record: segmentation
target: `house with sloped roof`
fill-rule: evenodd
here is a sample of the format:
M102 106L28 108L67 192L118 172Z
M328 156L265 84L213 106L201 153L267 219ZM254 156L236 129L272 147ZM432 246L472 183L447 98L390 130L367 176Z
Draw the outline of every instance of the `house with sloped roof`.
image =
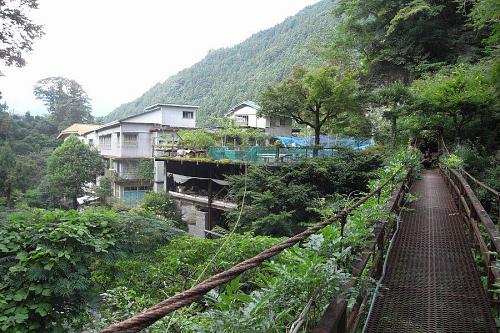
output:
M273 136L291 136L292 130L292 120L288 118L267 116L258 114L260 107L258 104L252 101L244 101L232 107L226 114L226 116L232 118L237 126L249 128L262 129L267 134Z
M166 136L176 137L179 130L195 128L198 106L160 103L145 108L144 112L130 116L98 126L87 131L82 135L83 141L97 147L104 161L105 167L104 174L112 180L113 196L119 199L130 202L141 200L145 193L152 190L159 191L163 189L164 183L164 162L154 164L154 179L152 183L139 178L137 171L141 160L153 160L153 145Z

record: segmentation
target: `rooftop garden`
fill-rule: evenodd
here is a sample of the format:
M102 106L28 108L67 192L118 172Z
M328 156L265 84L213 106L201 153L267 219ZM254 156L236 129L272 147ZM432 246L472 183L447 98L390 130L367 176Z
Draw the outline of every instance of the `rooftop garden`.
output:
M175 139L170 136L160 138L160 142L155 147L155 154L157 158L193 159L207 161L246 161L254 163L289 162L315 157L331 157L335 155L339 147L349 147L354 150L361 150L373 144L373 139L355 138L339 135L321 135L320 145L314 146L312 137L306 136L294 136L290 137L269 135L258 129L254 129L234 127L224 127L216 129L199 129L179 131L179 136Z

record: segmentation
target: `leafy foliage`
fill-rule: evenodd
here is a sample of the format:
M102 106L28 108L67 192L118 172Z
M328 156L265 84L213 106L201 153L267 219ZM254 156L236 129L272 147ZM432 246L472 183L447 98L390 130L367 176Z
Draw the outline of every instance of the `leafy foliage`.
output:
M376 104L385 108L383 116L391 122L392 141L394 146L396 144L397 134L397 120L409 112L409 105L412 99L411 91L400 81L397 81L387 85L375 93L374 98Z
M335 193L349 194L353 191L365 191L368 179L373 176L373 171L381 165L382 160L379 154L368 151L356 153L339 148L338 155L330 159L311 159L292 165L285 165L278 169L261 166L250 167L246 175L230 177L231 186L230 193L238 202L242 201L246 188L245 201L245 208L242 213L239 225L239 230L250 231L258 235L289 236L303 230L306 226L319 218L318 214L312 209L321 198L329 197ZM236 221L239 212L228 212L229 220Z
M151 183L154 181L154 161L152 160L140 160L137 165L137 170L136 168L135 176L140 180L144 182Z
M470 0L469 3L474 5L468 14L470 19L470 24L476 31L487 30L486 43L493 48L493 52L498 55L498 46L500 39L500 23L499 19L500 15L500 5L494 0Z
M260 96L259 102L262 108L259 112L266 115L289 118L301 125L306 125L312 128L315 134L315 145L319 145L319 140L322 128L325 124L342 118L347 119L354 114L362 112L359 100L357 83L352 74L341 74L337 68L327 65L318 70L307 72L301 67L294 67L290 77L282 83L275 86L269 86L265 92Z
M216 143L213 135L202 129L197 129L195 130L185 130L180 133L180 136L182 140L182 143L188 147L191 147L200 149L207 148L210 146L214 146Z
M58 125L58 129L61 130L75 123L88 123L93 121L91 110L90 100L86 93L83 89L80 84L73 80L62 77L50 77L38 81L34 87L34 93L36 98L44 102L50 115Z
M99 178L99 184L96 188L95 193L100 199L103 204L106 205L108 197L112 195L113 191L112 187L111 180L109 177L103 176Z
M75 136L71 134L60 147L56 148L47 161L47 171L49 182L51 187L51 191L60 198L66 196L72 199L73 203L73 208L77 208L77 203L76 198L83 192L82 188L85 183L95 181L96 175L103 169L102 161L98 152L95 148L89 146L82 142Z
M28 16L29 10L38 8L38 0L31 0L29 1L0 1L0 20L2 23L2 28L0 31L0 39L1 43L0 52L0 58L1 62L8 66L15 66L20 67L24 66L26 62L23 56L23 52L32 50L33 41L43 35L42 25L34 24Z
M214 289L201 300L190 307L181 309L150 327L146 332L161 332L167 329L176 332L283 332L295 321L309 302L312 310L304 312L308 328L316 323L324 308L335 297L344 293L356 293L356 290L343 290L338 288L351 279L349 271L367 237L372 233L374 224L391 218L386 211L386 204L397 182L405 176L404 166L418 165L419 157L416 151L399 153L396 158L377 172L377 178L370 181L369 186L372 191L394 173L400 171L394 183L383 190L379 198L371 198L349 217L343 238L341 238L339 224L331 224L302 244L286 250L257 268L247 272L222 287ZM255 237L246 234L229 236L215 240L204 240L188 238L180 238L173 241L167 246L157 251L152 258L140 258L119 262L119 273L116 280L107 286L112 288L103 295L105 302L86 329L93 331L103 328L112 320L122 320L164 298L190 286L210 275L224 269L269 247L278 240L265 237ZM325 209L322 215L329 218L333 212ZM345 197L339 208L351 200ZM361 280L360 286L364 288L366 281Z
M471 10L471 6L464 6L458 1L404 0L393 1L373 0L362 1L352 0L340 0L336 9L336 16L342 20L342 26L341 31L348 36L337 34L336 45L347 45L357 51L361 57L360 61L366 64L368 69L367 76L373 86L377 86L384 82L390 82L398 80L405 82L411 81L421 73L448 63L454 64L461 61L477 59L480 54L479 48L481 37L467 25L468 15Z
M459 65L449 68L444 68L435 74L427 76L413 83L412 90L416 96L414 108L423 112L428 121L434 122L434 128L448 124L454 138L458 140L462 137L465 126L476 120L481 121L485 126L481 128L482 132L488 128L487 122L491 122L491 118L495 119L498 114L498 105L493 84L484 73L484 67L476 65Z
M0 199L10 205L16 205L25 204L29 190L32 199L27 200L37 206L44 205L43 201L49 198L43 198L38 186L42 183L45 175L45 161L52 151L58 144L56 139L57 127L45 117L38 116L34 117L28 112L23 116L7 112L9 106L0 103Z
M463 166L463 160L458 156L454 154L451 154L445 158L443 162L444 162L444 164L450 168L455 168L453 169L459 168Z
M174 201L167 192L147 192L144 196L142 206L145 210L154 214L175 222L176 227L180 229L186 229L186 224L182 221L180 212L175 205Z
M35 210L14 214L2 223L0 231L1 272L0 325L3 331L31 331L36 332L48 330L59 314L75 311L91 287L90 268L95 256L105 252L115 243L112 233L113 225L116 221L113 215L102 211L88 211L81 215L74 211L67 212Z
M100 210L87 210L82 213L74 211L25 210L11 215L0 221L0 330L5 331L27 332L62 331L62 322L78 313L96 297L96 269L109 263L133 254L147 253L184 233L174 228L172 222L133 214L120 214L102 209Z

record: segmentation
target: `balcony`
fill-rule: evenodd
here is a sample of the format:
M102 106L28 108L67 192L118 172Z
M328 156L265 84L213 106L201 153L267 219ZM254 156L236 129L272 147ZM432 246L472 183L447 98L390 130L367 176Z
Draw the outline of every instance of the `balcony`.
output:
M123 172L118 172L114 170L109 170L109 174L114 180L118 182L122 181L133 180L137 180L139 179L135 171L129 172L131 171Z

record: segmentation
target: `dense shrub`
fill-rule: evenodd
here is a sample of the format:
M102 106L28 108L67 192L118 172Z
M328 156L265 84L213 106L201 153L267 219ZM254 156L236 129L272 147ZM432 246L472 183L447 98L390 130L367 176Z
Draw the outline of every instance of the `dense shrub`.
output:
M305 160L297 164L285 165L279 168L271 168L264 166L253 166L248 169L247 175L236 176L230 177L231 185L230 193L236 201L242 202L246 188L245 205L237 230L250 231L259 235L288 236L304 229L308 224L317 220L319 216L312 208L316 205L316 201L322 198L331 196L335 193L348 194L354 191L366 191L368 180L374 175L374 171L382 165L382 157L377 150L356 153L346 149L339 149L338 155L332 158ZM236 221L239 215L239 211L226 214L231 221Z
M142 204L142 208L151 213L173 221L177 227L186 230L186 224L182 221L182 217L180 212L175 205L174 201L167 192L149 192L145 194Z
M27 210L0 217L0 327L1 331L24 332L58 331L62 320L79 312L84 305L96 297L95 268L132 254L149 251L184 233L174 228L172 223L166 220L148 218L132 214L120 214L107 210L85 210L82 214L73 210L67 211Z
M0 273L1 279L0 290L0 326L3 331L28 331L39 332L53 330L52 324L62 313L67 314L76 312L92 286L90 268L96 257L106 252L115 242L113 231L117 223L115 214L105 211L90 211L80 214L75 211L53 211L36 210L15 213L2 222L0 233Z

